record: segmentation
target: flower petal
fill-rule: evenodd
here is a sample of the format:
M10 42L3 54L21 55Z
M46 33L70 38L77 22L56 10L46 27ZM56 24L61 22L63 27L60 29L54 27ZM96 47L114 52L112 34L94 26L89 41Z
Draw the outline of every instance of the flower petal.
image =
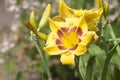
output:
M58 46L56 45L52 45L54 46L48 46L43 49L50 55L59 55L64 53L68 50L60 50Z
M94 24L88 24L89 27L87 28L91 31L96 31L94 32L98 31L98 29Z
M84 37L81 38L82 43L83 43L87 46L92 42L96 41L98 38L98 37L94 31L90 31L86 33Z
M66 18L67 17L74 17L73 12L73 10L66 5L64 1L65 0L58 0L60 1L59 4L59 13L62 17Z
M65 19L66 23L67 25L68 23L68 27L73 27L77 26L78 28L79 24L80 20L81 22L81 18L74 18L76 17L72 18L70 17Z
M74 58L75 58L74 54L72 54L68 52L66 53L61 55L60 62L61 60L62 64L74 64L75 63Z
M56 45L56 41L58 38L56 33L52 32L50 32L48 36L48 38L45 46L49 46Z
M75 56L79 56L85 54L85 53L87 50L86 46L83 44L81 43L80 42L75 50L72 50L70 51L71 53L77 55Z
M53 32L52 31L49 35L45 46L44 49L49 55L57 55L61 54L67 50L60 50L58 45L56 45L56 40L58 39L57 35Z
M94 24L98 22L100 18L103 11L101 7L100 9L96 11L90 10L87 11L86 9L85 14L85 18L87 23L90 24Z
M56 16L53 18L53 22L54 21L64 22L66 20L62 19L64 18L60 16Z
M56 25L54 21L50 18L48 19L50 23L50 28L53 32L57 32L59 29L58 25Z
M79 24L80 29L81 28L83 33L86 33L88 30L88 26L86 22L84 15L83 18L82 16Z

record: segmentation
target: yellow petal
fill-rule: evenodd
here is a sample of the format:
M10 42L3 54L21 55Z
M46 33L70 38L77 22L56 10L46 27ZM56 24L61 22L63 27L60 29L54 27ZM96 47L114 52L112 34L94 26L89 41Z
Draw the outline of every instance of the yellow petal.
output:
M63 65L68 64L74 64L75 63L74 58L75 58L74 54L72 54L68 52L66 53L61 55L60 62L61 60L62 64L65 64Z
M48 19L50 23L50 27L51 31L55 32L55 33L59 30L59 26L56 24L55 23L51 18L48 18Z
M87 24L84 16L82 16L80 21L79 26L82 30L83 33L86 33L88 30L88 25Z
M60 50L57 45L51 45L53 46L48 46L43 49L50 55L59 55L64 53L68 50Z
M76 17L80 17L84 15L84 10L73 10L74 14Z
M47 43L46 41L46 46L51 46L56 45L56 39L58 39L57 35L55 34L57 33L51 32L50 33L48 36Z
M64 22L66 20L62 19L64 18L60 16L56 16L53 18L53 22L54 21Z
M70 17L65 19L66 23L67 25L68 23L68 27L75 27L75 26L79 27L79 23L81 20L81 18L74 18L76 17L72 18Z
M94 32L98 31L98 29L94 24L88 24L89 27L87 28L91 31L96 31Z
M49 55L56 55L61 54L67 50L60 50L56 44L57 36L54 32L51 32L49 35L45 46L44 49Z
M60 1L59 4L59 13L62 17L66 18L67 17L74 17L73 12L73 10L66 5L64 1L65 0L58 0Z
M101 7L100 9L96 11L90 10L87 11L86 9L85 14L85 18L87 23L89 24L93 24L97 23L100 19L101 15L103 11Z
M85 54L87 50L86 45L85 45L81 43L80 42L75 50L72 50L70 51L71 53L77 55L75 56L79 56Z
M98 37L94 31L90 31L86 33L84 37L80 38L82 39L82 43L83 43L87 46L91 43L97 40L98 38Z

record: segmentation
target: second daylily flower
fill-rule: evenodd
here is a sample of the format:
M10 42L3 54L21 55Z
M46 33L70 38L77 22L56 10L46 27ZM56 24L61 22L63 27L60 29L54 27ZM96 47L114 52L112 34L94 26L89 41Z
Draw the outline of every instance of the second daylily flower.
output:
M78 18L82 16L85 16L85 19L88 25L88 29L92 31L97 31L98 29L95 25L98 21L99 23L99 20L102 14L103 10L102 6L100 9L99 9L95 11L93 10L81 10L83 9L79 10L76 10L69 7L65 4L64 0L59 0L59 16L62 16L58 18L64 18L62 19L69 17L78 17Z
M61 55L60 61L61 59L62 64L72 64L76 63L74 61L75 55L78 56L85 54L87 50L87 46L92 42L97 40L98 36L96 35L94 31L88 31L88 26L87 24L84 16L83 16L79 18L65 18L65 21L60 22L49 19L50 24L50 28L52 32L51 31L48 37L48 40L47 40L45 48L44 48L46 52L50 55Z

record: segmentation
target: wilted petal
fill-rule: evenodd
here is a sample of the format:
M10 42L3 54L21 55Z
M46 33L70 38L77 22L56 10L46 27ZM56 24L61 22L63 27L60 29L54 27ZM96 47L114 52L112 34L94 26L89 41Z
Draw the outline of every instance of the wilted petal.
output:
M62 54L60 59L63 65L64 64L74 64L75 63L74 58L75 58L74 54L72 54L68 52L67 52L63 54Z

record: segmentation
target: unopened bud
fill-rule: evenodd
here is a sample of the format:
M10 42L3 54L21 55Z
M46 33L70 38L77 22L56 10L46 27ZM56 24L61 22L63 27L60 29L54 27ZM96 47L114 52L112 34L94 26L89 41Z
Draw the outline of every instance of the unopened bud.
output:
M106 4L104 6L104 15L106 18L109 12L109 6L110 5Z
M36 25L35 16L34 12L32 11L30 15L30 22L35 29L37 29Z
M41 32L37 32L38 36L44 40L47 40L47 35Z
M96 0L96 4L98 9L104 6L104 4L103 0Z
M43 13L42 17L39 23L37 31L39 31L46 23L50 14L51 9L51 5L49 4L48 4L44 12Z

